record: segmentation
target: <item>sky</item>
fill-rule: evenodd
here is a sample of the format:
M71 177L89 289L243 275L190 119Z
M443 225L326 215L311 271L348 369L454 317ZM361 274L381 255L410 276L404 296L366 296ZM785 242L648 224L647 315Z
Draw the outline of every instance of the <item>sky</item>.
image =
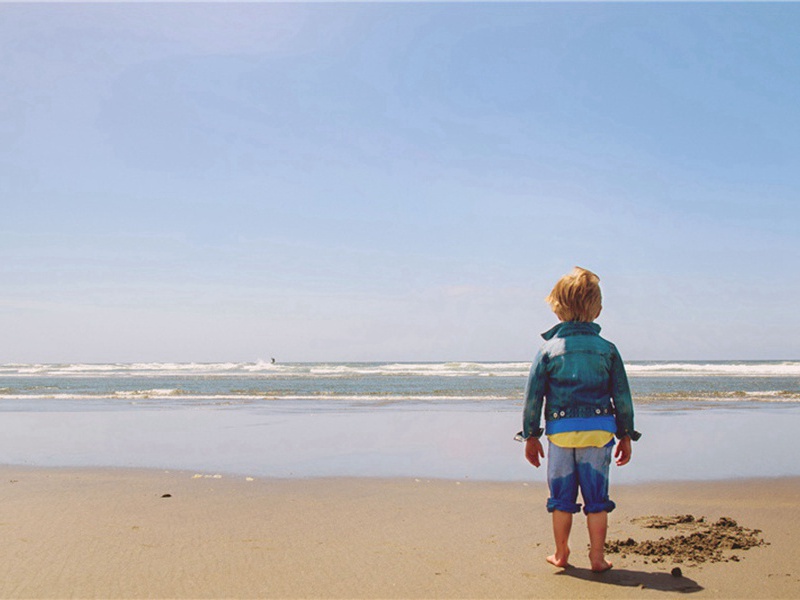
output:
M530 361L555 318L543 300L559 277L579 264L599 274L605 301L598 323L627 360L725 360L800 359L800 55L797 51L800 3L480 3L0 4L0 362L278 361Z

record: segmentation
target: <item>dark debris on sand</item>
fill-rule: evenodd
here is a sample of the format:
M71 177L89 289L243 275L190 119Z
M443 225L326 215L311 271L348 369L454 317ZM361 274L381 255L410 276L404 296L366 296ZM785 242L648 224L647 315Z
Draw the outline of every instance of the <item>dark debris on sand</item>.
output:
M762 531L749 529L739 526L736 521L728 517L722 517L713 524L707 523L704 517L696 518L691 515L677 515L668 517L658 516L642 517L633 521L644 527L651 529L681 530L688 532L667 538L662 537L657 540L646 540L638 542L631 538L624 540L611 540L606 543L606 552L625 555L635 554L647 557L649 562L658 563L666 562L681 563L694 563L740 561L740 556L727 553L731 551L742 551L767 544L759 535Z

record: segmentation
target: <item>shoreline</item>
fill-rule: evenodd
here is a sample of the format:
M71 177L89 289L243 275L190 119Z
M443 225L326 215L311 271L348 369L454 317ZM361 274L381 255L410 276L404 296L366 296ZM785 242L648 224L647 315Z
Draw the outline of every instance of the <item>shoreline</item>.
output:
M393 482L435 482L460 484L482 484L515 487L529 487L540 486L546 490L547 484L543 477L524 479L497 479L465 476L391 475L264 475L221 469L200 469L141 466L133 465L41 465L0 462L0 482L5 471L41 472L45 473L70 472L75 474L86 473L90 475L123 475L127 474L144 476L160 474L193 479L211 479L229 482L265 483L298 482L346 482L350 481ZM753 485L796 480L800 494L800 474L708 478L704 479L675 479L666 477L661 479L619 481L614 479L614 470L609 484L613 489L624 488L646 488L663 486L672 487L736 484ZM545 475L546 457L538 470L531 466L531 474Z
M619 507L610 516L609 539L647 538L679 533L643 530L635 521L643 516L689 514L709 519L732 518L745 528L761 530L767 545L739 552L738 561L681 565L683 577L670 576L671 561L654 563L641 556L608 555L616 567L604 575L590 574L584 550L587 542L583 516L577 515L572 540L574 568L557 570L543 561L552 548L549 518L544 508L546 485L537 483L414 478L247 478L220 473L122 467L33 467L0 465L0 526L5 534L0 563L0 597L173 598L418 598L551 597L555 598L702 597L716 598L795 597L800 589L800 560L795 549L800 530L800 477L756 478L708 482L667 482L612 485L612 497Z

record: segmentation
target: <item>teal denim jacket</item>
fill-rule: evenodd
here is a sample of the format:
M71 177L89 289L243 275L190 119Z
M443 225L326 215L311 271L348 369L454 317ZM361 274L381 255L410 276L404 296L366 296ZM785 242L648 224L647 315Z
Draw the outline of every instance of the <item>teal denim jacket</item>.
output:
M562 322L541 335L545 340L532 365L526 387L523 420L523 431L518 434L518 438L540 437L544 431L540 426L543 403L546 422L567 418L615 417L617 439L629 436L636 441L642 435L634 430L634 416L630 390L622 360L615 346L600 336L600 326L594 323L578 322Z

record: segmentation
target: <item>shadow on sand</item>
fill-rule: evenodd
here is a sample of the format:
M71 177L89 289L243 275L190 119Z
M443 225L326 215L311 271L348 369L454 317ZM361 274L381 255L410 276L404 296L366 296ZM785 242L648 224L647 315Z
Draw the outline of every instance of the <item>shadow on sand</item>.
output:
M588 569L571 566L561 571L557 575L570 577L602 584L626 587L638 587L644 589L684 593L693 593L703 591L703 587L693 580L684 576L680 577L674 577L670 573L660 572L649 572L615 568L603 573L595 573Z

